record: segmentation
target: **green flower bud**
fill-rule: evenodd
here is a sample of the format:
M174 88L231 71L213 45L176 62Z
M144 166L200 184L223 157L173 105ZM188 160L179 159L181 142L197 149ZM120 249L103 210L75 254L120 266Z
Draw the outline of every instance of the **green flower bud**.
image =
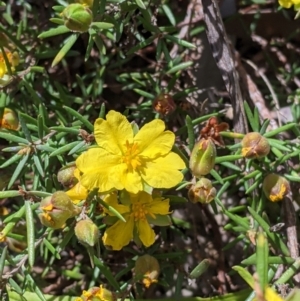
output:
M88 219L83 219L85 220L81 220L76 224L75 229L75 234L80 243L84 244L83 245L92 247L96 245L99 239L99 231L98 227L94 224L92 220Z
M273 173L266 176L263 182L263 190L266 197L273 202L281 201L284 197L288 195L291 191L289 182L283 177Z
M141 256L136 260L135 267L135 272L136 278L142 281L146 288L150 287L151 283L156 283L160 272L160 267L159 263L156 258L147 254L142 256Z
M198 177L200 178L201 176L206 175L212 170L215 164L216 153L216 149L215 145L211 139L202 139L196 143L193 149L190 157L190 161L189 165L193 176Z
M79 3L86 6L92 7L93 6L93 2L95 1L91 0L76 0L73 2L78 3Z
M91 10L85 5L83 5L78 3L74 3L69 5L63 10L62 14L61 14L65 22L65 26L72 31L77 32L87 32L93 20L93 15Z
M40 208L43 211L39 215L40 220L43 225L56 229L62 228L65 223L68 219L73 217L79 214L81 210L80 208L74 205L69 197L65 192L61 191L57 191L51 196L46 197L41 201Z
M17 116L15 113L15 112L8 108L5 108L3 113L2 120L0 120L0 128L4 128L14 130L18 130L19 128L19 121Z
M75 177L74 172L76 170L76 166L75 164L73 165L64 167L59 170L57 176L58 181L65 187L71 187L77 184L78 183L78 179Z
M256 158L260 158L264 157L268 155L270 151L270 146L268 140L259 133L257 132L252 132L247 134L246 134L242 140L241 144L242 146L242 155L247 158L250 159Z
M205 178L201 178L200 180L189 189L188 194L189 200L194 203L199 202L205 204L209 203L213 200L216 195L216 189L212 186L212 182L209 179Z

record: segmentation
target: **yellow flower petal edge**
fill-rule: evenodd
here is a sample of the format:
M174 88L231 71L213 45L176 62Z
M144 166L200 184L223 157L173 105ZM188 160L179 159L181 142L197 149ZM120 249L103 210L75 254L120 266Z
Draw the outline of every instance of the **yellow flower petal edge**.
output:
M105 192L115 189L121 190L125 189L132 193L137 193L142 190L146 183L154 188L170 188L175 186L184 178L180 170L186 167L183 161L178 155L171 151L175 140L175 135L170 131L165 131L165 123L161 120L154 120L144 125L138 133L134 136L132 128L125 116L115 111L109 111L105 120L100 118L95 121L95 135L99 148L92 148L78 157L76 161L76 165L81 173L81 183L88 191L98 187L99 192Z

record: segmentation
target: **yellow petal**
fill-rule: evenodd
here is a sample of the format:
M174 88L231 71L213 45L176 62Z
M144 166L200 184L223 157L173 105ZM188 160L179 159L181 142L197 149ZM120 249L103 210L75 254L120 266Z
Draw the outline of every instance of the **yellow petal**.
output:
M137 228L139 237L144 246L148 247L152 245L155 241L155 233L153 229L152 229L147 221L148 220L139 220L137 223Z
M94 127L95 138L98 145L106 150L112 154L119 155L126 152L126 141L132 144L133 136L133 131L131 126L129 122L126 117L118 112L111 110L106 116L106 120L100 118L96 120Z
M66 193L71 199L75 204L81 201L81 200L85 200L87 198L88 192L86 188L79 182L74 186L70 190L66 191Z
M123 178L124 188L129 192L133 193L137 193L143 189L142 180L142 179L139 173L135 171L131 171L133 172L127 172L125 176L125 173Z
M177 169L182 169L186 167L184 162L176 153L170 152L169 154L163 157L160 157L152 161L146 163L145 172L141 175L147 184L155 188L170 188L176 186L183 178L183 174Z
M170 205L169 204L169 199L162 200L161 198L155 198L152 202L147 205L147 208L150 213L155 214L165 215L170 213L169 210Z
M290 8L293 4L293 2L289 0L279 0L279 5L285 8Z
M125 222L119 220L113 225L106 230L102 238L104 245L111 246L113 250L120 250L125 246L129 244L133 237L133 233L134 223L133 218L128 218L126 223L123 223Z
M126 206L118 203L117 194L115 193L111 193L104 198L104 202L105 202L110 206L111 206L115 209L121 214L123 214L129 212L130 210L129 206ZM109 215L114 216L114 214L105 208L104 207L104 212L108 214Z
M284 301L278 294L269 287L267 287L265 291L265 300L268 301Z
M136 194L131 193L130 196L130 197L132 204L139 202L142 203L147 204L152 202L152 196L144 191L141 191Z
M170 131L165 131L164 133L165 125L162 120L154 120L144 125L134 138L134 142L138 144L140 156L141 155L146 158L155 158L160 155L166 155L171 149L174 143L175 139L175 135Z
M123 189L122 184L115 182L112 176L112 172L116 166L120 163L120 157L107 153L104 149L98 148L92 148L78 157L76 161L76 165L82 174L80 179L81 183L87 190L91 190L95 188L98 188L100 192L108 191L113 188L119 189Z

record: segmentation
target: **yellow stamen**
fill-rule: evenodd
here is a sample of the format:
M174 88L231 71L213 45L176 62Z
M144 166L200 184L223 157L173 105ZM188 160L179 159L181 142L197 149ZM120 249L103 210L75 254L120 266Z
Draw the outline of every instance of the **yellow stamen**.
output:
M140 165L141 167L141 161L139 156L138 155L139 153L138 146L136 143L132 143L130 144L127 139L125 147L126 146L127 149L123 157L123 162L127 164L128 168L131 169L136 170Z
M137 202L138 203L133 204L132 207L132 211L131 215L133 216L135 221L141 220L145 220L146 219L146 215L149 214L148 210L146 208L145 204Z

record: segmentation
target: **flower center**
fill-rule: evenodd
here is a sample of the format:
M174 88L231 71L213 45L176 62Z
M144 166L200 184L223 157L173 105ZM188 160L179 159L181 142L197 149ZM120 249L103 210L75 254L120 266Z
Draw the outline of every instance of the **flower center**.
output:
M132 143L130 144L127 139L125 147L127 148L123 156L123 162L126 163L129 169L133 169L134 170L141 166L141 161L139 156L138 155L139 153L138 146L136 143Z
M145 220L146 218L147 213L148 215L148 210L146 208L145 204L137 202L137 203L132 204L132 212L131 214L134 218L135 222L139 220Z

